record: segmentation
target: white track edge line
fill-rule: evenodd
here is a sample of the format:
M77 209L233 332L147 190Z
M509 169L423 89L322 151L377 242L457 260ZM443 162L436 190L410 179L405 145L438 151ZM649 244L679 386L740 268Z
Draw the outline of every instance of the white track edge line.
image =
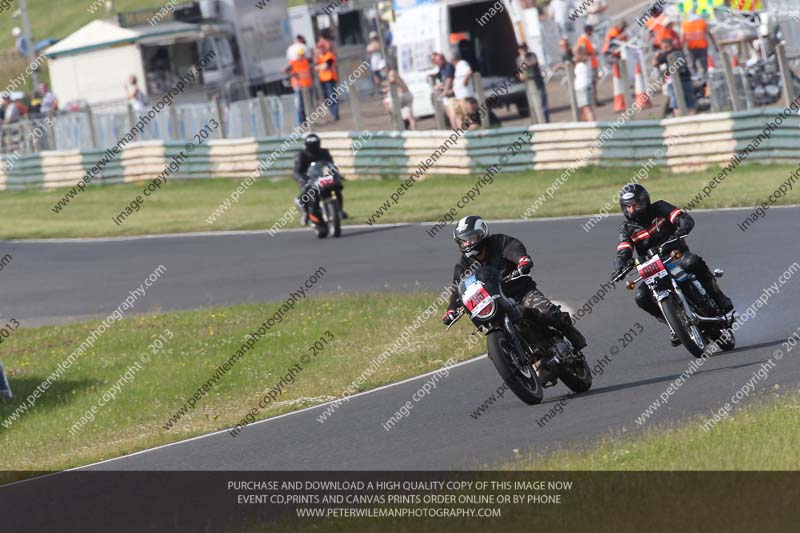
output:
M196 237L267 235L267 229L264 230L231 230L187 232L109 237L44 238L36 239L10 239L3 242L10 243L30 244L50 243L68 243L107 242L153 239ZM565 220L590 219L597 214L590 214L532 218L525 220L521 218L509 219L491 219L486 222L507 224L520 223L532 223ZM375 224L361 224L345 225L342 229L361 229L384 228L412 226L429 226L439 224L438 220L419 222ZM744 211L757 209L759 206L746 206L744 207L734 207L692 210L691 213L701 213L727 211ZM310 228L289 228L276 231L277 235L287 233L310 232ZM786 205L771 206L770 209L784 209L799 208L800 204ZM607 218L623 216L619 213L609 214Z

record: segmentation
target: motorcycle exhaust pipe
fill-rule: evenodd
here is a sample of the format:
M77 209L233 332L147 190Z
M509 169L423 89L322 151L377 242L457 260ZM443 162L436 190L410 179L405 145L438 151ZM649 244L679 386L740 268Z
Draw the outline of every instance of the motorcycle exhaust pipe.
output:
M731 314L729 317L728 315L721 317L713 317L715 318L700 316L702 315L694 315L698 323L710 324L717 325L723 325L729 328L733 323L735 319L735 314Z

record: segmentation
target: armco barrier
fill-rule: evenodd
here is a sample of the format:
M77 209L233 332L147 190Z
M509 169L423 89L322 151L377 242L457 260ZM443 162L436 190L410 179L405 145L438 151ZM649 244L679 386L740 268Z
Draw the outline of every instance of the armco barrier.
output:
M433 175L461 175L479 172L498 161L501 154L526 131L531 131L531 140L504 164L505 172L568 168L576 165L639 166L652 157L657 165L676 171L696 170L725 163L761 133L768 121L778 116L780 110L772 109L752 112L708 114L658 121L633 121L625 123L576 123L482 130L459 136L450 131L394 132L338 132L321 134L324 144L332 153L343 174L350 179L379 176L408 176L449 138L453 141L424 173ZM300 148L300 141L282 149L283 137L212 140L188 153L184 143L176 141L144 141L128 145L101 169L92 184L144 181L161 172L174 155L184 152L187 158L171 179L246 178L257 170L260 162L277 152L274 163L259 174L266 178L288 177L291 173L294 153ZM24 156L0 166L0 189L49 188L73 185L95 166L106 152L99 150L49 151ZM800 125L800 118L793 114L747 160L755 162L796 163L800 158L800 145L797 141Z

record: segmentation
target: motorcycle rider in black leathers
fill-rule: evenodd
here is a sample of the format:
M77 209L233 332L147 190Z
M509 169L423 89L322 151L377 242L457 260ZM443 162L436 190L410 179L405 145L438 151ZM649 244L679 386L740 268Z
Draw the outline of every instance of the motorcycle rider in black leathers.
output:
M669 240L687 235L691 232L695 224L694 219L688 214L670 203L663 201L651 203L648 191L641 184L628 184L619 193L620 206L626 219L619 227L619 239L614 265L615 272L614 279L619 276L635 251L642 258L646 257L647 250L661 245ZM693 273L725 315L733 310L733 303L720 289L715 278L704 260L699 256L689 251L685 243L681 242L674 248L682 251L682 255L678 262L685 271ZM635 300L639 307L659 320L664 321L663 315L645 284L641 282L635 289ZM673 335L673 344L677 343L677 337Z
M457 318L456 310L459 304L459 294L457 288L463 274L474 264L494 267L504 276L514 273L523 277L504 283L503 287L504 293L522 303L523 307L530 312L531 317L558 330L570 341L577 352L586 346L585 337L574 327L570 315L554 304L538 289L530 274L534 263L520 240L504 234L490 235L485 223L479 216L468 216L461 219L454 230L453 237L462 254L459 262L455 264L449 306L442 318L445 325L449 325Z
M306 194L310 188L307 178L307 172L309 167L313 162L322 161L327 161L334 163L333 158L329 151L321 147L321 141L319 136L315 133L308 133L304 140L304 149L297 153L294 159L294 165L293 176L300 190L300 195L295 200L295 204L303 211L302 220L302 224L307 226L310 207L313 206L315 199L309 200L304 202L302 197L314 197L313 193ZM340 206L342 210L342 218L347 218L347 214L343 209L343 197L341 191L338 191L338 197L340 201Z

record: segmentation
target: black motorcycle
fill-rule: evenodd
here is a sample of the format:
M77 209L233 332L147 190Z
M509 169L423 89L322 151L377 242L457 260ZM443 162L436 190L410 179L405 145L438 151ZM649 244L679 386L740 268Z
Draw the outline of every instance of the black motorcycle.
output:
M447 327L448 331L463 315L468 313L474 325L487 336L488 356L505 382L520 400L530 405L539 404L543 398L543 388L555 385L559 379L575 393L588 392L592 383L591 371L582 353L574 349L570 342L559 332L535 319L520 303L504 294L502 284L520 277L512 275L501 278L500 272L489 266L479 266L459 282L460 303L455 320Z
M307 172L307 194L313 196L310 218L314 225L318 238L326 238L330 233L335 237L341 236L341 228L342 212L340 196L343 186L343 179L337 168L329 161L319 161L311 164Z
M722 351L731 351L735 346L735 338L731 327L735 319L735 313L726 314L721 312L718 306L693 274L684 270L678 261L682 256L683 242L687 236L683 236L666 242L647 251L646 258L643 262L636 258L629 261L621 271L611 279L616 283L624 278L636 267L640 276L625 285L632 291L640 281L644 281L661 310L667 324L686 349L696 357L702 357L710 342L714 342ZM712 274L717 278L723 277L724 273L721 269L715 269Z

